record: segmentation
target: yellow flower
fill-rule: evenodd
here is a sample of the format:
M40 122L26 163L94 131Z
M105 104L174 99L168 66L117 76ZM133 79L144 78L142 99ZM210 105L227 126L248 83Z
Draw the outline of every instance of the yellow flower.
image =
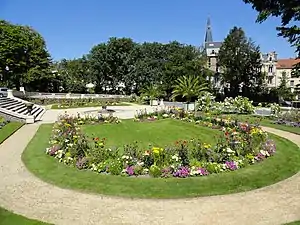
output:
M154 154L160 154L163 150L163 148L153 147L152 150Z
M210 144L203 143L205 144L203 144L204 148L208 149L212 147L211 146Z

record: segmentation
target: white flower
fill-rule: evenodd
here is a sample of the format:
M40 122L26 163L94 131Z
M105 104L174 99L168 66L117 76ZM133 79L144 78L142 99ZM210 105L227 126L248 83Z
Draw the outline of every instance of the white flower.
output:
M170 117L168 116L170 115L166 114L161 115L165 118Z
M234 152L231 148L227 147L226 150L227 153L234 153Z

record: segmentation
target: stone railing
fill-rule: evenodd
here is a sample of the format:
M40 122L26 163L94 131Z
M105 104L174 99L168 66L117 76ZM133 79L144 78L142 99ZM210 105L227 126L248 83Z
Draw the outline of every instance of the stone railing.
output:
M84 98L129 98L129 96L125 95L118 95L100 94L85 94L67 93L55 93L37 92L29 92L15 91L14 89L13 94L13 96L23 98L21 97L34 98L48 98L67 99L71 98L75 99Z

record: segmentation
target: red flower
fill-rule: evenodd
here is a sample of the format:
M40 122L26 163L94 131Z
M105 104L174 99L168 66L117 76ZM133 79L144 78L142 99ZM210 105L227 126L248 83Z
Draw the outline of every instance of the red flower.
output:
M227 136L230 134L226 131L225 134Z
M99 139L100 138L96 137L95 136L94 141L99 141Z

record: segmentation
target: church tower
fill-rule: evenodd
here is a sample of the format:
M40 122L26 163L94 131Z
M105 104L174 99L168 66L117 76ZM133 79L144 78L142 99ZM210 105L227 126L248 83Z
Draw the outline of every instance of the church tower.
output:
M205 43L209 43L213 42L212 32L210 18L208 18L207 21L207 23L205 37Z
M205 36L204 42L204 46L205 52L207 56L208 60L208 68L214 72L219 72L218 70L217 61L218 53L222 44L222 42L214 42L213 39L211 23L210 18L207 19L207 20Z

